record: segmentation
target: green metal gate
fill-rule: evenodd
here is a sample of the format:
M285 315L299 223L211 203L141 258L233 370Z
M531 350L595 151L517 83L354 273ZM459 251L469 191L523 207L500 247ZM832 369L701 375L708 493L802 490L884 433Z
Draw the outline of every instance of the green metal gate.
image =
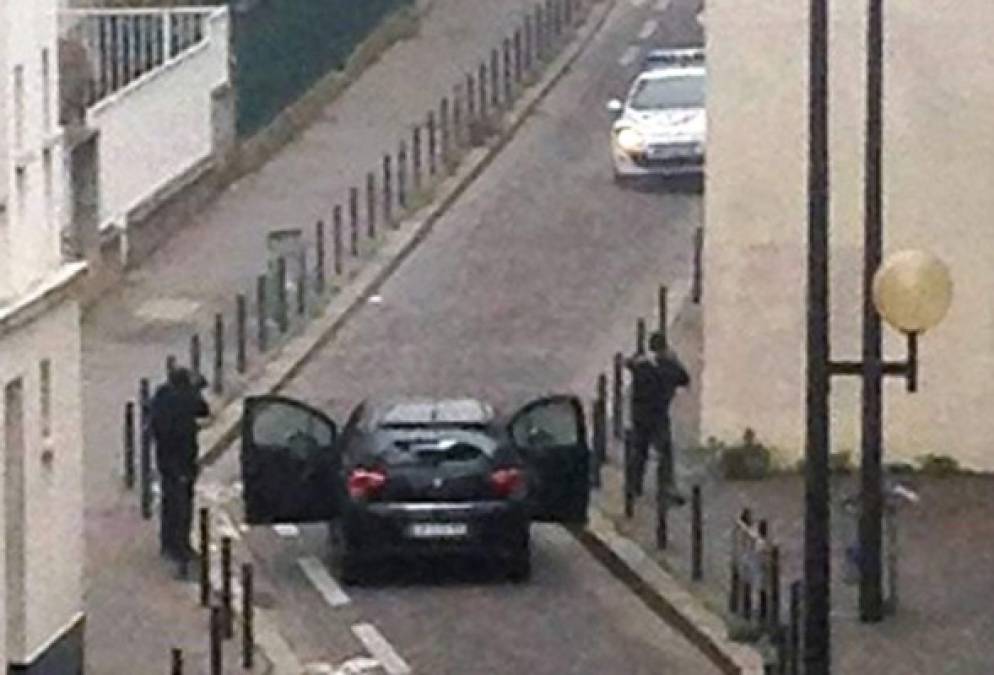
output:
M357 45L388 15L400 7L412 5L414 0L230 0L233 26L233 49L236 61L234 75L237 97L237 129L239 137L248 137L265 126L327 73L342 68Z

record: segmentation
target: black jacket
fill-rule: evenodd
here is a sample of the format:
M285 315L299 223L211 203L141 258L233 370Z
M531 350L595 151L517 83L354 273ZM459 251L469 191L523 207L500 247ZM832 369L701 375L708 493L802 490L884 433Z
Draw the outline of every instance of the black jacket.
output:
M192 386L177 385L166 383L157 389L150 404L151 431L156 443L156 458L160 473L165 476L180 476L187 477L195 475L198 450L197 438L198 430L197 419L208 417L210 413L208 404L199 391Z
M688 373L676 356L669 352L659 358L653 359L646 355L637 355L627 360L626 365L632 374L632 403L633 423L638 425L657 424L667 424L669 420L669 408L676 391L680 387L686 386L691 382Z

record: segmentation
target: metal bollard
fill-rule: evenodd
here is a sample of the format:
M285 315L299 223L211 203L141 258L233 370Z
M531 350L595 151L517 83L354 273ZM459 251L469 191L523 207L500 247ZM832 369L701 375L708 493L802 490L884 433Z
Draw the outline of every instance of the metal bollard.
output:
M223 315L215 312L213 337L214 345L213 392L217 395L221 395L224 390L223 372L224 364L224 326Z
M211 594L210 563L211 558L210 545L210 516L208 508L202 506L199 510L200 587L200 604L205 607L209 607Z
M230 639L233 635L232 576L232 563L231 538L228 536L223 536L221 542L221 600L223 611L223 634L225 639Z
M440 151L440 156L445 173L447 174L450 160L450 122L449 97L442 97L439 106Z
M510 107L512 96L512 78L511 55L511 40L505 37L502 42L503 76L503 92L505 107Z
M342 228L342 205L334 205L333 210L333 270L336 277L340 277L343 273Z
M646 353L646 324L644 318L640 317L636 319L636 341L635 348L636 354L642 355Z
M694 238L694 256L692 290L692 301L696 304L700 304L702 297L702 287L703 273L702 269L703 263L703 236L704 234L702 226L695 229Z
M522 80L523 72L522 33L521 28L516 28L513 35L514 69L514 82L520 85Z
M209 627L210 645L209 651L210 657L210 675L223 675L223 634L224 628L222 615L223 611L222 607L212 606L210 609Z
M613 385L613 398L612 415L615 438L619 440L623 439L624 423L624 355L620 353L616 353L614 358Z
M461 149L463 145L462 110L462 94L459 85L454 86L452 101L452 133L453 145L456 150Z
M759 625L764 629L767 627L769 619L769 589L765 573L763 574L760 581L760 586L758 594L759 598L758 615ZM764 519L758 523L758 532L765 545L768 541L768 522Z
M563 11L562 0L552 0L554 11L554 23L555 35L558 37L562 35L563 29Z
M573 0L564 0L564 22L566 27L570 29L573 25Z
M135 484L135 427L134 404L131 400L125 403L124 412L124 422L123 429L124 441L123 445L124 451L124 482L126 489L133 489Z
M532 68L534 35L532 17L530 14L524 17L524 44L523 63L525 71L530 72Z
M487 92L487 67L485 63L481 62L478 69L477 83L479 90L479 108L478 117L482 120L487 118L488 105Z
M298 253L298 263L297 298L297 315L302 319L306 319L307 311L307 253L305 248Z
M257 315L257 335L258 349L260 353L265 353L268 348L268 331L267 298L267 275L257 275L256 293Z
M202 350L200 336L197 332L190 337L190 353L189 357L191 370L194 374L198 375L202 374L202 366L201 362L202 354Z
M326 286L326 258L325 235L325 224L323 220L318 220L315 227L316 241L316 252L315 289L318 296L323 296Z
M608 441L608 415L607 408L608 404L607 383L607 376L603 373L598 376L596 386L598 407L596 421L599 426L595 426L595 448L597 455L598 468L608 461L607 451Z
M254 649L255 645L254 630L254 592L253 569L251 563L243 563L242 568L242 605L241 609L242 623L242 664L245 669L251 669L254 664Z
M668 344L667 336L668 322L668 287L665 285L660 285L658 293L658 331L662 337L664 345Z
M427 141L427 153L429 172L429 176L434 177L437 172L437 165L436 161L437 151L437 133L435 113L433 110L427 113L426 123Z
M279 257L277 261L277 291L276 295L277 307L277 322L281 334L285 334L289 327L289 322L287 296L287 268L285 258Z
M397 159L397 182L398 204L401 209L407 208L407 192L406 187L407 165L407 154L406 143L402 140L399 144Z
M140 441L139 456L140 494L141 512L144 519L151 519L153 502L152 495L152 471L150 413L150 386L148 378L141 378L139 385L140 417L140 430L139 435Z
M236 298L236 369L239 374L245 374L247 365L247 301L244 294L239 293Z
M164 373L167 378L176 368L177 358L172 354L166 355Z
M741 579L741 600L742 616L747 622L751 622L753 617L753 585L747 575L745 579ZM751 514L748 509L744 509L742 516L742 521L747 525L751 525Z
M372 240L376 238L377 234L376 221L376 209L375 176L374 172L368 172L366 178L366 197L367 227L367 237Z
M183 675L184 664L183 661L183 653L181 649L177 648L172 648L171 653L171 675Z
M801 633L801 581L796 581L791 583L789 590L789 623L787 640L788 664L788 675L799 675L800 671Z
M697 581L703 579L703 544L702 499L701 489L699 485L694 485L692 488L691 519L691 539L692 567L692 580Z
M624 429L623 462L624 467L623 472L624 512L626 518L632 518L634 514L634 483L633 468L634 464L633 449L633 431L630 429Z
M499 96L500 86L499 78L500 70L498 49L495 48L491 50L490 59L491 93L491 105L495 111L499 109L501 101Z
M421 190L422 180L422 159L421 136L421 126L415 125L412 131L412 163L413 185L415 192Z
M389 154L385 154L382 160L382 168L383 194L382 207L384 224L388 227L394 227L395 225L393 218L393 190L392 167L392 159Z
M474 75L470 73L466 73L466 102L467 120L471 123L476 114L475 108L476 104L476 96Z
M359 208L358 204L359 198L359 193L358 188L352 187L349 191L349 206L350 228L350 253L353 258L359 256Z
M768 588L769 600L769 611L768 615L769 629L771 635L778 635L781 631L781 624L780 620L781 614L780 581L780 553L779 546L772 546L770 553L770 564Z
M656 468L656 545L659 550L666 550L668 543L668 525L669 493L671 478L667 461L662 457L658 457Z
M535 15L534 19L535 29L535 43L536 61L541 62L544 57L546 36L545 35L545 25L542 4L537 4L535 8Z

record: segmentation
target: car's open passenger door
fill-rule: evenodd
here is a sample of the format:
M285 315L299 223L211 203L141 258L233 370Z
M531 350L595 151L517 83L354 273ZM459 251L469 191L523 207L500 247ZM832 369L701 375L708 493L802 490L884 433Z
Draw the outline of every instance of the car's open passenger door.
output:
M242 421L240 458L246 523L253 525L266 524L328 521L337 514L340 489L340 452L336 446L337 428L334 422L321 412L295 400L277 396L260 396L245 398Z
M557 395L531 401L514 414L509 425L509 435L529 467L530 479L530 500L533 519L547 522L586 523L590 491L589 476L590 451L587 439L586 424L582 404L575 396Z

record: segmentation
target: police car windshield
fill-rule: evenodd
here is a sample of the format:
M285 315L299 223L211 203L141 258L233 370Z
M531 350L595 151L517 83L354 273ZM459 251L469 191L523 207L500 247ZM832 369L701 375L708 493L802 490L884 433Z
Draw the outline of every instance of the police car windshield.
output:
M682 76L644 78L638 82L631 98L630 107L636 110L703 108L705 104L705 77L701 75L680 75Z

